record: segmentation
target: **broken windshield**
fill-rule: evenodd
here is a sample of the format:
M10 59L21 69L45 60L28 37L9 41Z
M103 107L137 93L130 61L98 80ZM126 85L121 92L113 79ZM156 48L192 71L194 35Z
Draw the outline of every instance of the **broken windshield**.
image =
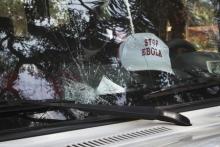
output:
M130 105L151 105L155 106L176 104L208 98L214 98L218 95L220 89L218 83L202 89L198 89L186 93L174 92L165 98L162 96L155 99L145 99L144 95L181 85L207 83L207 79L218 78L220 73L219 34L219 2L216 0L172 0L168 1L158 0L64 0L2 0L0 7L0 100L3 104L9 104L25 100L66 100L82 104Z

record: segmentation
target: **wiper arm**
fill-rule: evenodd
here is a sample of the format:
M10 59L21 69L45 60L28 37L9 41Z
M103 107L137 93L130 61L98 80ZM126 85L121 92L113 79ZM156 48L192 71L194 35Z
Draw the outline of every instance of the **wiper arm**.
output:
M144 106L110 106L100 105L80 104L75 104L71 102L53 102L49 103L45 102L43 103L35 103L42 105L52 107L67 108L71 108L78 109L84 111L93 112L99 114L106 114L115 116L119 116L129 118L145 119L150 120L159 120L173 123L178 125L185 126L191 126L190 120L186 117L178 113L171 112L162 110L156 108Z
M191 91L200 89L220 85L220 81L219 80L213 81L213 79L210 81L208 81L200 83L190 84L190 85L188 84L184 85L176 86L169 88L161 90L147 94L146 94L142 97L146 100L148 100L152 98L158 97L165 96L178 93L183 92Z

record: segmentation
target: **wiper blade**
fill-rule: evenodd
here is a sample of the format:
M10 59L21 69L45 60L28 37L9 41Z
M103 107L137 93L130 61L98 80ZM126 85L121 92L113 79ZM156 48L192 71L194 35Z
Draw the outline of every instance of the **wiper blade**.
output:
M146 100L148 100L152 98L158 97L165 96L178 93L183 92L191 91L210 87L220 85L220 81L218 80L215 81L211 80L212 81L208 81L200 83L190 84L190 85L188 84L184 85L176 86L169 88L161 90L156 91L148 94L146 94L142 97Z
M158 109L153 107L137 106L112 106L100 105L80 104L76 104L72 102L56 102L46 103L48 102L38 103L34 102L34 103L46 106L64 108L72 108L95 113L100 114L106 114L115 116L119 116L127 118L143 119L152 120L159 120L173 123L178 125L185 126L191 126L190 120L186 117L178 113L171 112Z

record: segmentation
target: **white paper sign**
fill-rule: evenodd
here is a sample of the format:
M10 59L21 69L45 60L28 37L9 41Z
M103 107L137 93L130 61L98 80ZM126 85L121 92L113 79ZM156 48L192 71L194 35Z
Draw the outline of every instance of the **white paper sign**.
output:
M123 66L129 71L153 70L163 71L174 74L173 69L172 71L169 54L169 49L165 43L159 38L153 34L151 33L138 33L136 34L130 35L124 43L122 43L119 49L119 57Z
M103 76L101 81L97 89L96 90L96 94L99 95L114 94L118 93L122 93L126 92L126 89L120 86L113 82L109 79L107 77Z

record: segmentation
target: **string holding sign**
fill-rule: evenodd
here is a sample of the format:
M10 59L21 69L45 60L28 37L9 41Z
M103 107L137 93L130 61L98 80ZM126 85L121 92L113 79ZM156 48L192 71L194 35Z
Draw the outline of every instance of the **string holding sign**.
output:
M135 32L134 26L131 13L130 9L130 5L128 1L129 0L124 0L124 2L126 6L128 14L128 17L130 21L131 31L132 34L136 33Z

